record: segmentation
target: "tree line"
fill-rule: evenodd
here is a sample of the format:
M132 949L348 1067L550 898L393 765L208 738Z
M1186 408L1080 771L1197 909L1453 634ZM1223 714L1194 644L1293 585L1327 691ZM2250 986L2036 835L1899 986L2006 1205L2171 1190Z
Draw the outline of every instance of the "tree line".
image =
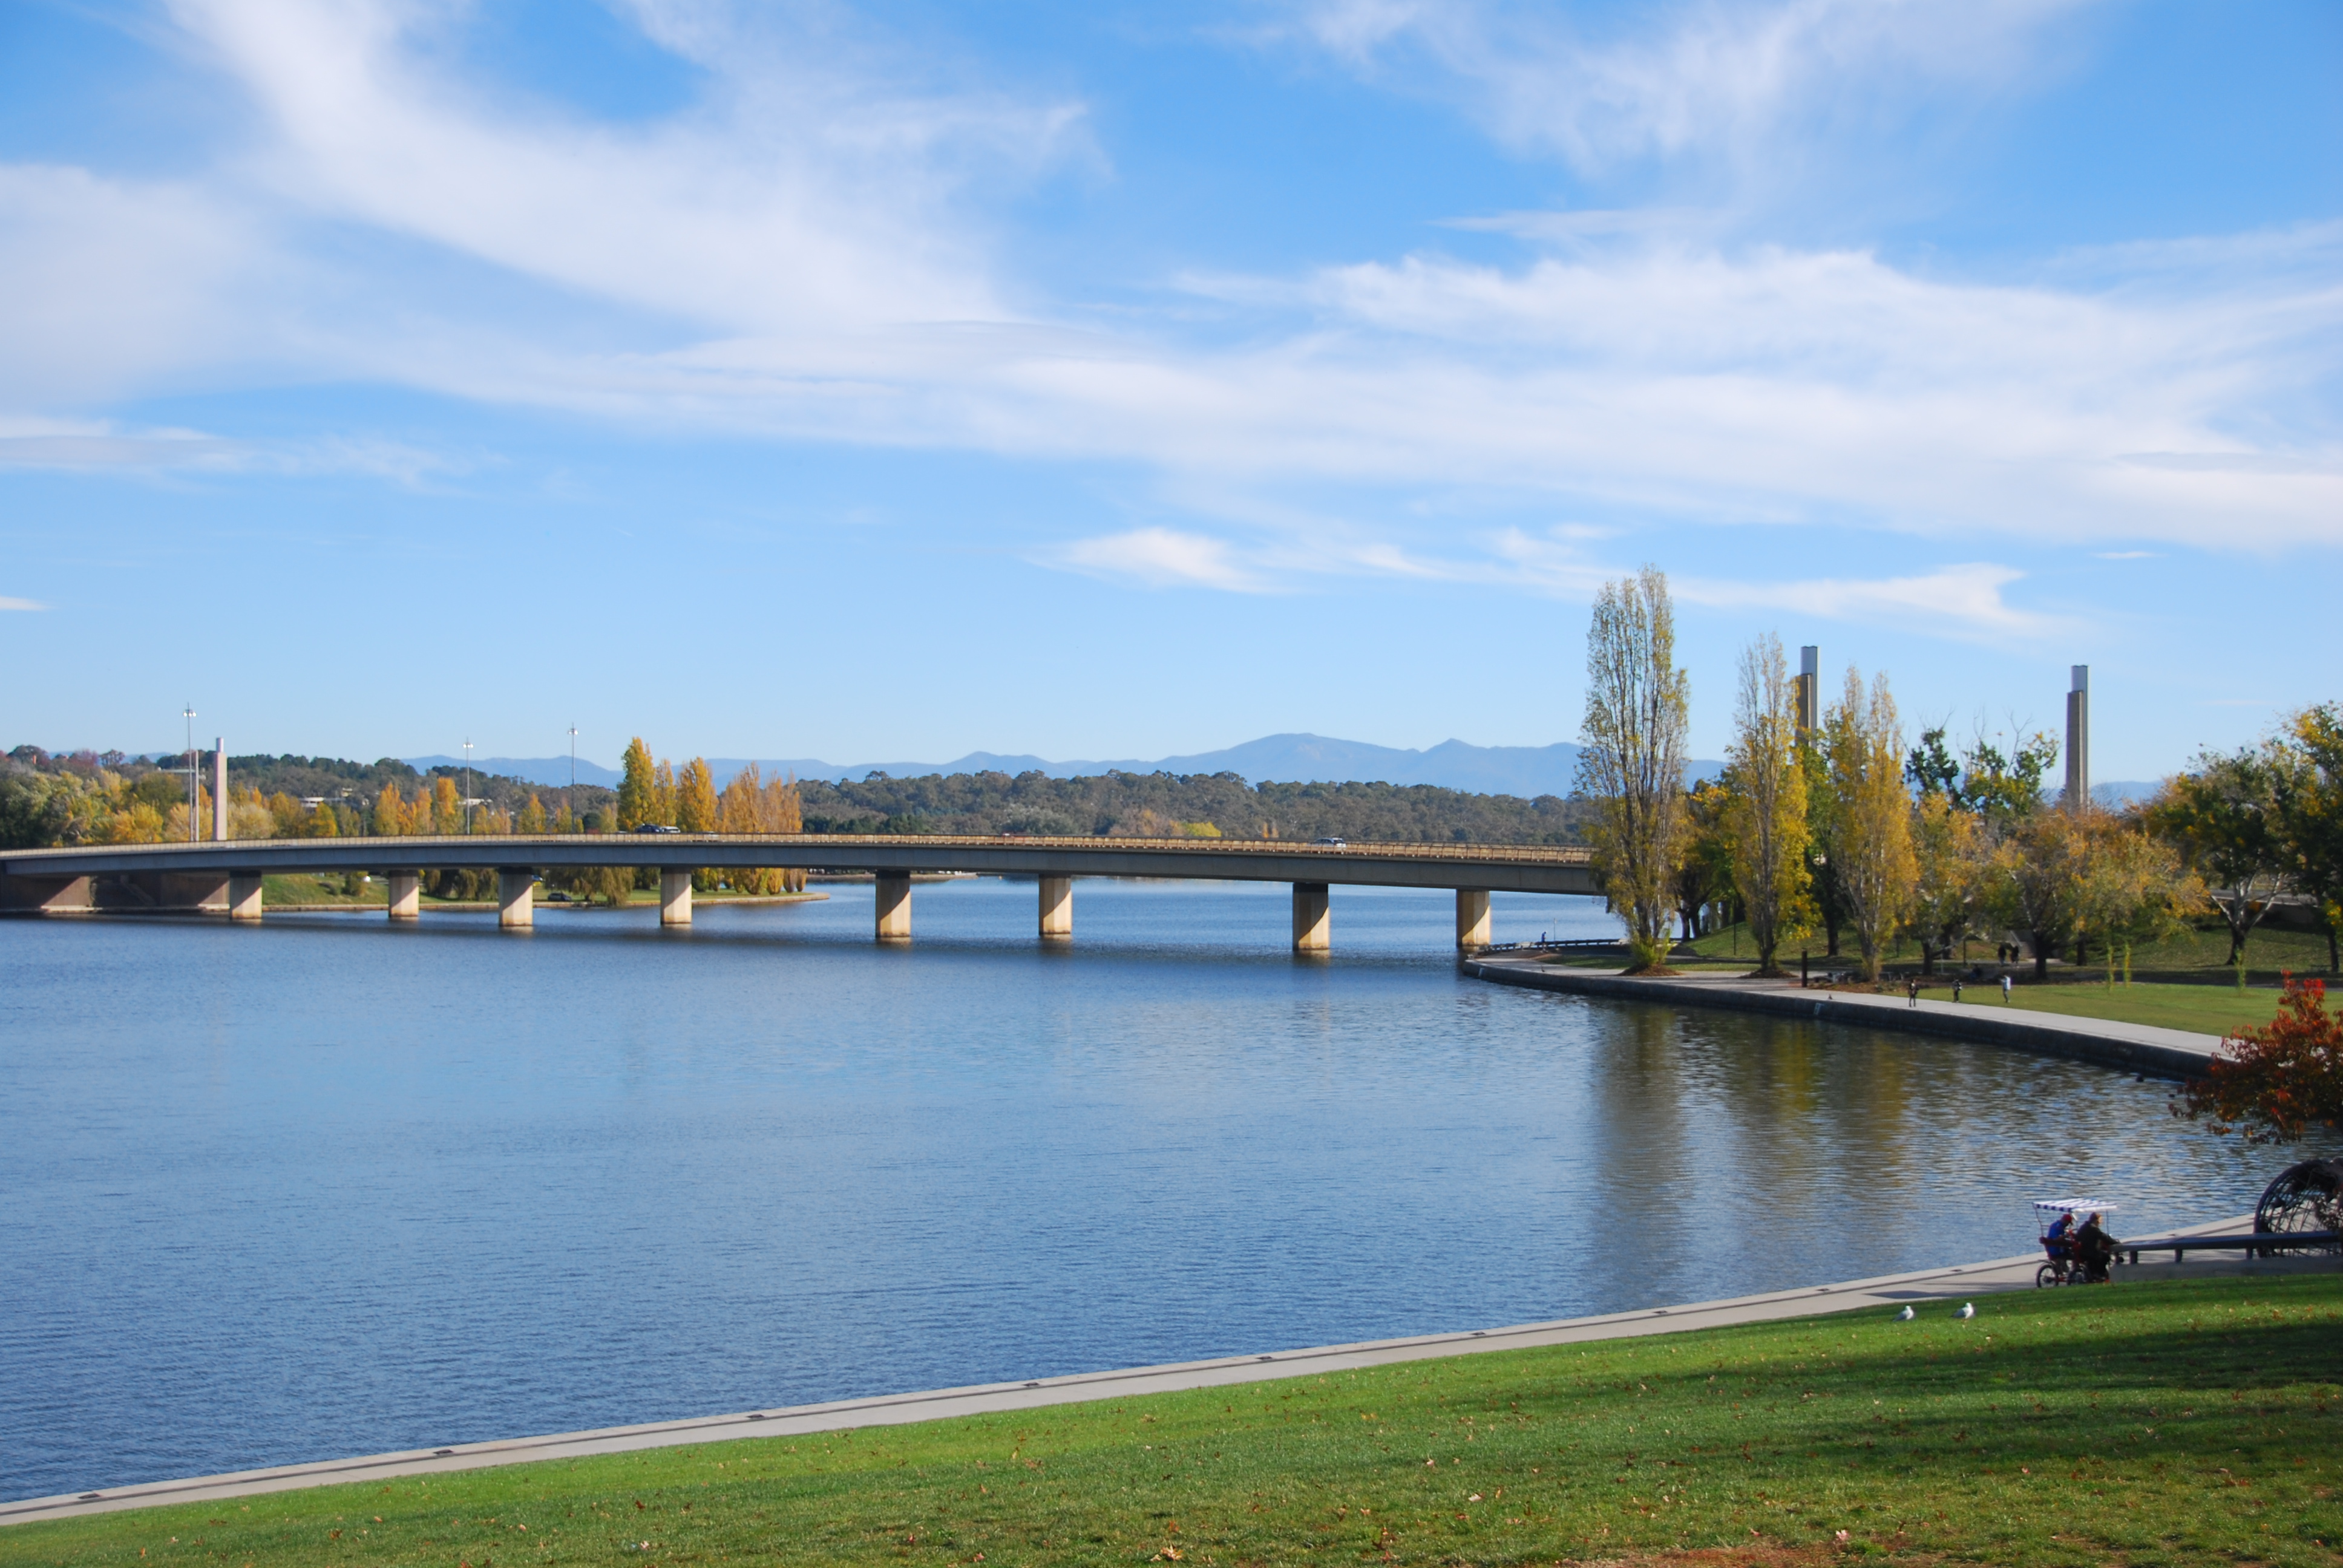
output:
M1838 699L1807 728L1778 636L1756 638L1737 659L1732 740L1721 778L1690 789L1681 782L1690 679L1674 662L1673 610L1664 573L1649 568L1601 590L1591 620L1580 788L1592 808L1597 881L1625 924L1635 970L1657 969L1676 926L1693 935L1704 910L1724 905L1747 924L1764 974L1778 974L1783 948L1820 931L1830 957L1851 934L1866 979L1877 980L1886 949L1906 934L1921 943L1924 970L1962 940L1985 937L2030 950L2040 978L2054 954L2107 962L2209 909L2227 922L2236 963L2247 934L2282 896L2307 898L2324 922L2332 969L2343 924L2343 711L2331 702L2298 712L2261 743L2229 753L2203 752L2153 799L2118 812L2046 794L2043 780L2059 756L2050 734L2020 735L2007 752L1980 736L1956 754L1943 726L1926 729L1910 747L1885 674L1848 669Z

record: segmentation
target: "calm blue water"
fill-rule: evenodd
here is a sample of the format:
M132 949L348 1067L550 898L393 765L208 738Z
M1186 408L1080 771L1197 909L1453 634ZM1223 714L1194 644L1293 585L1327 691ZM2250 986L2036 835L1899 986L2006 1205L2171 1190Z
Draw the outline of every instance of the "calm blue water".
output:
M2242 1211L2278 1163L2167 1118L2163 1086L1984 1047L1573 1000L1459 979L1449 894L1335 889L1332 961L1292 960L1283 886L1079 882L1072 951L1036 944L1032 883L920 885L910 951L872 945L869 886L837 885L828 904L701 911L689 932L661 932L650 913L545 910L532 936L498 934L489 915L432 913L408 930L373 917L274 915L257 930L200 920L0 921L0 1496L19 1497L337 1455L1625 1309L2003 1255L2030 1244L2028 1197L2080 1184L2123 1197L2127 1231ZM1498 898L1498 938L1609 930L1591 900Z

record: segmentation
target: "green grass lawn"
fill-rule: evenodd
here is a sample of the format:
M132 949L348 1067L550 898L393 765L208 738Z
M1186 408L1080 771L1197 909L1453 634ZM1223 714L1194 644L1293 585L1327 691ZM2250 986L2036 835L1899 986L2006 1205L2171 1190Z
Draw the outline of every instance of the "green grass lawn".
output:
M2136 946L2131 953L2134 974L2152 973L2161 979L2194 974L2227 981L2233 972L2227 966L2228 939L2226 929L2216 920L2208 924L2201 922L2157 942ZM2305 975L2325 975L2328 958L2324 933L2265 926L2249 937L2245 955L2249 980L2274 984L2281 970ZM1694 950L1709 959L1755 961L1755 950L1744 926L1737 926L1695 940ZM1825 944L1818 935L1802 943L1785 944L1776 959L1785 969L1795 973L1800 945L1810 949L1816 967L1852 968L1858 963L1851 933L1842 930L1842 956L1825 960L1822 955ZM1890 945L1884 960L1892 966L1918 967L1921 958L1918 945L1907 936ZM1972 941L1955 967L1992 959L1993 943ZM2095 948L2085 975L2103 976L2099 951ZM2061 966L2054 973L2074 974Z
M986 1564L1642 1562L1704 1548L1715 1563L1832 1562L1865 1557L2012 1564L2335 1563L2343 1559L2343 1275L2273 1281L2206 1281L1987 1296L1968 1323L1932 1302L1908 1324L1882 1311L1579 1346L1478 1355L1223 1389L810 1437L764 1439L337 1487L0 1528L0 1564L291 1565L802 1563Z
M354 892L346 876L339 872L316 876L305 874L267 874L263 877L263 907L312 907L330 905L387 905L386 885L379 879L357 882Z
M2232 988L2197 984L2158 984L2137 982L2130 986L2085 983L2014 986L2010 1008L2147 1024L2217 1035L2237 1027L2269 1023L2278 1011L2280 997L2275 989L2255 988L2241 991ZM1967 987L1963 1004L2001 1009L1997 984L1974 984ZM1923 988L1922 997L1941 1001L1953 1000L1949 985Z

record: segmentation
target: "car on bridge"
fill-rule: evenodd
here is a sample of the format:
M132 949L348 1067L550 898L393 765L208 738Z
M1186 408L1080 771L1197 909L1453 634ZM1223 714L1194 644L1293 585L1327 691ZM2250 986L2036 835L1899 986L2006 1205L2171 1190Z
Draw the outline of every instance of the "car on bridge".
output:
M679 827L661 824L643 823L636 826L631 831L638 834L679 834L682 831Z

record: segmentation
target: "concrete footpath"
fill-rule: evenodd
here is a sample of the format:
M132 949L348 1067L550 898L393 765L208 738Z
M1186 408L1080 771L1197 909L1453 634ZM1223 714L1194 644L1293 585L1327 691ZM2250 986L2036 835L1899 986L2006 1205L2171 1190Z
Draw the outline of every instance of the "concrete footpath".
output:
M1907 1304L1927 1317L1950 1313L1959 1302L2033 1287L2041 1255L2035 1251L1995 1261L1716 1301L1472 1332L1423 1336L772 1409L553 1435L471 1443L126 1486L75 1494L0 1503L0 1525L184 1502L203 1502L343 1483L364 1482L739 1439L801 1435L1323 1374L1463 1354L1586 1342L1852 1311L1894 1312ZM2281 1274L2343 1269L2343 1258L2320 1257L2229 1262L2153 1263L2117 1269L2117 1282ZM2249 1214L2167 1234L2218 1234L2252 1226ZM1989 1331L1991 1310L1979 1311Z
M1493 957L1463 960L1463 973L1496 983L1664 1005L1727 1009L1982 1041L2168 1079L2202 1077L2221 1037L2151 1026L2046 1013L2002 1004L1996 992L1979 986L1980 1001L1957 1004L1925 1000L1914 1006L1904 997L1803 989L1795 980L1758 980L1744 975L1684 975L1664 979L1630 978L1618 971L1569 968L1532 958Z

